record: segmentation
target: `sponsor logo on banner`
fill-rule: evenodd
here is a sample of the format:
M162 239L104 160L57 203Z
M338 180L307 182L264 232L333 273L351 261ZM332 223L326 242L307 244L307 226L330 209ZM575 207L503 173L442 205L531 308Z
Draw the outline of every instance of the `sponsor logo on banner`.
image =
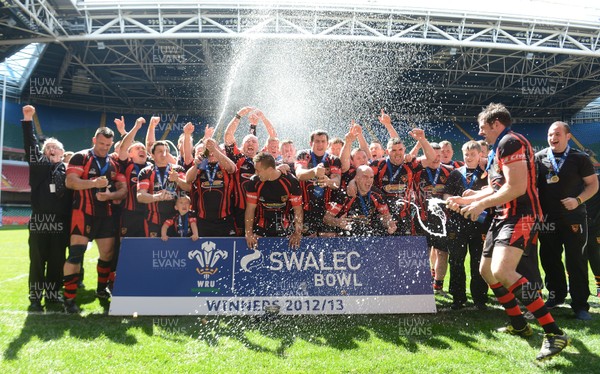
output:
M189 238L173 238L166 242L149 238L124 238L110 310L110 315L125 315L133 313L158 316L200 314L250 314L271 313L272 309L282 314L354 314L435 312L435 302L431 285L425 237L391 237L387 238L304 238L300 249L290 250L288 238L262 238L256 248L248 248L244 238L202 238L194 242ZM152 266L140 266L141 262ZM392 252L385 249L398 248Z
M201 250L193 250L188 252L188 258L192 260L196 260L199 266L195 269L198 274L201 275L201 279L197 281L197 288L191 290L197 292L218 292L220 291L217 287L216 281L209 279L219 271L217 264L221 259L225 260L229 257L227 251L217 248L216 244L212 241L206 241L201 244Z
M215 266L220 259L227 259L228 255L226 251L217 249L215 243L211 241L209 241L202 243L201 250L195 250L188 252L188 259L196 259L199 265L196 269L197 273L202 275L206 279L213 275L218 271L218 267Z
M262 265L262 255L261 251L254 249L250 254L243 256L241 260L240 261L240 265L241 269L245 272L252 272L252 269L258 267L261 263ZM255 261L259 260L259 262Z

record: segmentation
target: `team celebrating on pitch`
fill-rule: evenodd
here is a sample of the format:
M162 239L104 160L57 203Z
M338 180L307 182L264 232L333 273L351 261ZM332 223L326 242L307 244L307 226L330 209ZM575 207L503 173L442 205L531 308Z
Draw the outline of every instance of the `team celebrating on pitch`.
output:
M167 141L156 140L155 131L161 117L150 117L144 143L135 139L147 121L141 116L128 132L123 117L114 121L121 138L117 143L112 129L100 127L92 139L92 147L75 153L67 160L62 142L54 138L46 139L40 149L33 129L35 107L24 105L22 124L32 192L32 218L51 216L62 223L63 230L47 232L30 228L30 311L43 311L43 294L32 289L44 283L46 303L63 303L66 313L80 313L75 297L83 279L82 263L89 242L95 241L99 250L96 297L105 302L111 297L120 241L122 237L150 237L166 241L173 237L245 237L249 249L257 246L261 237L289 237L290 250L300 247L303 237L414 235L426 236L430 252L433 292L444 295L444 281L450 264L449 285L453 311L467 306L465 259L470 252L470 294L476 310L486 313L489 288L507 313L510 323L498 331L526 338L534 334L525 317L537 319L545 333L538 360L548 359L561 352L571 341L549 312L564 302L569 293L576 319L590 320L588 261L596 279L596 295L600 298L600 229L598 181L590 156L570 146L571 132L568 123L554 121L548 129L548 147L536 153L527 139L511 129L513 121L505 105L491 103L478 115L480 141L471 140L462 145L463 162L454 160L450 141L430 142L418 127L400 135L383 109L377 118L390 135L385 150L380 142L367 143L360 125L352 121L344 138L331 138L323 129L310 132L308 149L297 151L292 140L280 140L272 123L261 110L251 107L240 108L225 129L223 139L215 139L215 129L206 125L201 140L194 140L195 126L187 122L174 151ZM250 130L239 143L234 136L240 124L248 121ZM269 137L262 146L256 135L258 125L263 124ZM408 135L416 144L409 152L403 140ZM544 303L541 291L545 286L549 296ZM48 291L63 288L62 297ZM538 264L538 256L545 273L543 281Z

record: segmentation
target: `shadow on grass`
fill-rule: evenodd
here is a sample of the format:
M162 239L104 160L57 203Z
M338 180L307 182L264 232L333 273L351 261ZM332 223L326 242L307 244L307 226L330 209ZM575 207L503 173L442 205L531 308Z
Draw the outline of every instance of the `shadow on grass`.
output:
M141 317L137 318L109 317L100 313L81 316L58 314L51 315L35 314L28 315L20 334L11 341L4 353L4 360L16 360L21 349L35 337L44 342L61 339L67 335L82 340L105 338L113 342L129 346L137 344L136 331L171 342L186 343L199 340L211 347L217 347L231 340L237 341L249 350L285 358L293 345L303 341L314 346L334 349L340 351L349 351L361 348L361 343L376 339L397 347L399 352L419 353L430 349L448 352L458 345L486 355L494 354L489 344L510 345L511 339L528 344L536 353L541 343L541 327L531 320L536 335L528 340L499 334L494 330L507 321L504 311L497 307L484 311L478 311L473 308L456 311L450 310L448 300L437 300L440 312L436 314L392 315L298 315L223 316ZM561 356L565 360L553 360L544 366L559 370L590 367L590 363L600 361L598 353L589 348L583 337L599 330L600 322L596 319L586 324L573 318L571 310L552 311L559 324L574 336L572 345ZM85 308L92 308L93 292L85 290L79 296Z
M100 310L105 310L105 313L81 315L70 315L64 314L62 304L46 304L46 313L29 313L25 319L24 323L19 335L9 343L3 354L4 360L18 360L19 351L31 341L36 338L43 342L48 342L61 339L68 335L74 338L88 341L103 337L120 344L133 345L137 343L137 339L132 335L127 333L127 329L121 328L121 320L106 317L108 302L103 299L100 303ZM83 310L97 308L97 306L91 307L91 303L95 302L95 292L91 290L79 290L78 295L78 300L83 306Z
M318 316L310 315L296 316L284 315L189 317L145 317L135 323L147 325L143 330L150 335L161 336L165 339L183 340L191 339L204 341L208 346L216 347L231 339L236 340L250 350L285 358L291 346L300 341L317 346L332 348L343 352L360 348L361 342L377 339L401 348L411 353L418 353L428 349L447 351L459 345L487 356L495 354L490 344L506 345L511 346L514 338L516 350L524 343L529 345L534 353L531 358L532 362L541 344L543 331L535 321L529 321L535 332L533 337L525 339L505 335L494 330L507 322L506 314L501 308L495 307L485 311L478 311L474 307L452 312L444 302L438 303L441 307L441 312L434 314L400 315L326 315ZM584 339L574 337L572 345L561 355L566 361L555 360L543 364L547 367L567 370L579 367L590 367L590 362L598 362L600 356L588 348ZM573 335L586 336L584 328L594 330L600 326L600 321L585 325L563 313L558 313L560 326Z

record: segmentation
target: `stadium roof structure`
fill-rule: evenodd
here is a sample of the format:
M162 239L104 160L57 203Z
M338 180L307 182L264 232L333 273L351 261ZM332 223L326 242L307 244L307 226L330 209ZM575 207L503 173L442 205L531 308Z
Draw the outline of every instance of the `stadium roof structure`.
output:
M147 1L131 0L120 2L101 0L0 0L0 62L32 43L43 47L29 75L15 85L13 95L29 102L105 111L154 111L198 114L216 117L223 95L223 73L230 69L236 41L249 39L270 41L274 43L313 43L322 48L323 43L347 43L377 52L382 45L401 55L403 45L418 46L427 56L426 62L414 68L420 71L413 79L415 85L426 83L432 88L433 98L441 107L442 117L473 120L482 107L491 101L506 103L515 117L526 120L569 119L600 95L600 7L592 2L509 0L496 4L493 11L478 2L452 2L432 1L422 5L411 1L372 0L274 1L269 4L257 1ZM60 87L60 92L39 92L40 87L47 89ZM378 66L390 74L394 74L394 66Z

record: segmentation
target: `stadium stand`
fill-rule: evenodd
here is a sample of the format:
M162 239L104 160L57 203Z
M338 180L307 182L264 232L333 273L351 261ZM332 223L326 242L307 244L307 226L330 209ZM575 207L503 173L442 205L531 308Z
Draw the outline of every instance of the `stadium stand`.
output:
M27 162L20 161L4 160L2 172L2 192L31 192L31 189L29 185L29 168Z
M9 205L3 207L2 222L2 226L11 225L24 225L28 224L30 218L31 212L31 208L28 206L13 206Z

